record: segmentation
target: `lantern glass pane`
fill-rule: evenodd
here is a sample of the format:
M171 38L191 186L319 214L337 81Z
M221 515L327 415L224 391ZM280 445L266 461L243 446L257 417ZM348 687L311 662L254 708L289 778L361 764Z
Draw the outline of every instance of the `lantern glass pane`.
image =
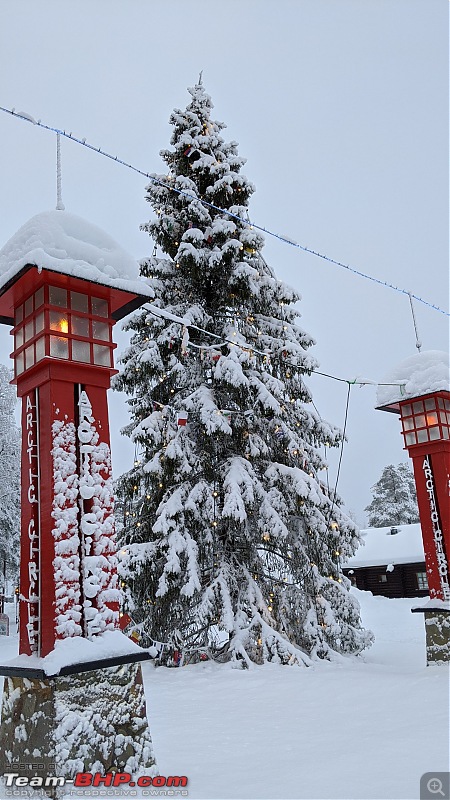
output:
M62 337L50 336L50 355L54 357L64 359L68 359L69 354L68 351L68 340Z
M41 332L44 328L44 315L43 311L37 314L35 318L35 333L37 333Z
M35 309L39 308L44 302L44 287L42 286L35 292L34 301Z
M104 346L93 344L94 352L94 363L97 365L108 366L108 368L111 364L110 349Z
M409 418L403 419L403 428L405 431L410 430L414 428L414 421L412 417L407 417Z
M418 401L418 402L413 403L413 412L415 413L419 413L423 412L424 408L423 402L422 401Z
M49 303L52 305L62 307L67 307L67 291L59 287L49 286Z
M449 429L448 427L444 427L442 428L443 438L445 439L449 439L450 437Z
M92 313L97 316L108 317L108 304L106 300L99 298L92 297Z
M29 316L33 311L33 296L32 296L26 300L24 306L24 311L25 317Z
M438 417L437 412L433 413L427 413L426 418L426 420L427 426L431 426L439 424L438 423Z
M89 337L89 319L86 317L79 317L75 315L72 315L71 322L71 330L73 334L80 336Z
M90 343L74 340L72 342L72 360L88 363L90 362Z
M424 415L418 415L414 418L415 422L416 428L422 428L426 426L426 420Z
M422 443L428 441L428 433L427 429L424 429L417 431L417 441L418 443Z
M425 403L425 409L428 410L434 410L435 408L435 399L433 398L429 398L424 401Z
M444 406L447 411L450 411L450 400L445 399L444 402Z
M45 342L44 337L41 337L35 341L35 346L36 362L40 360L45 357Z
M442 397L438 397L437 399L438 405L440 408L444 408L444 399Z
M84 294L76 292L70 292L71 300L71 307L73 310L85 313L88 313L88 296Z
M410 404L408 404L403 406L402 405L401 411L402 417L406 416L410 416L412 413L412 409Z
M25 368L28 369L32 366L33 366L35 362L34 357L34 345L31 345L25 349Z
M15 334L15 349L18 349L24 342L24 332L23 328L20 328Z
M93 327L93 339L99 339L105 341L109 341L110 337L110 329L108 324L94 319L92 323Z
M34 333L33 319L30 319L25 325L25 341L28 341L33 337Z
M434 426L436 427L431 427L429 430L429 437L430 441L437 440L441 438L440 435L440 431L439 426Z
M441 410L439 413L440 421L444 423L448 422L447 421L447 415L445 411Z
M416 437L414 432L410 432L412 433L406 433L405 436L405 441L406 445L412 445L416 444Z
M49 311L49 322L51 330L58 331L64 333L68 333L68 319L66 314L60 312L54 311Z
M23 352L18 355L17 355L15 360L16 374L18 375L22 373L24 369L24 356Z
M20 323L23 319L23 305L21 305L16 308L15 313L15 322L16 324Z

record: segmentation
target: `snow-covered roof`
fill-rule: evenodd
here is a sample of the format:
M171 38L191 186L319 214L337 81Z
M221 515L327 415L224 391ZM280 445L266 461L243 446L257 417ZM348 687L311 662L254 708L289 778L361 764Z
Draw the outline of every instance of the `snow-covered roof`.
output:
M35 265L40 269L46 269L148 297L153 297L153 292L139 276L138 263L110 236L98 227L78 216L62 210L53 210L36 214L16 232L0 251L0 291L27 265Z
M431 350L418 353L406 359L388 373L381 383L395 384L397 385L378 385L376 407L395 406L400 401L425 395L440 390L450 391L449 368L449 356L447 352Z
M424 562L425 559L420 522L415 524L394 526L399 533L391 534L391 527L369 528L360 532L364 542L359 548L354 556L344 564L344 568L354 568Z

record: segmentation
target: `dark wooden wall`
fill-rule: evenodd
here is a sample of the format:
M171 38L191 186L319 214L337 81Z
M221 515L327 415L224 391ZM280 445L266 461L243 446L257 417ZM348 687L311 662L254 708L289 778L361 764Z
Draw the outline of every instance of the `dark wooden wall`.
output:
M386 566L354 568L353 574L349 574L353 569L343 568L344 573L358 589L369 591L376 595L382 595L388 597L423 597L429 594L428 589L419 589L416 576L417 572L426 572L425 562L410 564L395 565L391 572L386 572ZM386 582L380 580L381 575L386 576Z

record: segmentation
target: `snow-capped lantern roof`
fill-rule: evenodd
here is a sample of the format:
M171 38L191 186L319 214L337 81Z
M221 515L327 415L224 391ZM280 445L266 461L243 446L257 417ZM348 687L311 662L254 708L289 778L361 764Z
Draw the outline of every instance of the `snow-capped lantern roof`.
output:
M32 267L63 275L136 295L141 298L140 304L153 296L153 292L145 282L139 278L138 264L111 236L98 227L78 216L63 210L53 210L36 214L16 232L0 251L0 321L12 324L13 313L11 299L7 297L9 288ZM133 310L127 306L125 313ZM117 313L117 319L124 315Z
M449 356L446 352L434 350L420 352L406 359L388 373L381 383L386 385L378 385L376 408L382 410L398 413L400 402L442 391L450 392L449 365Z

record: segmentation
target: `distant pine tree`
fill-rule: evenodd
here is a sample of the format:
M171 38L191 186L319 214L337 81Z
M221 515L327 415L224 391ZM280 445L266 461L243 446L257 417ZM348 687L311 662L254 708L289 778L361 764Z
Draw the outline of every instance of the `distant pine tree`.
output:
M6 572L6 580L16 581L18 576L20 537L20 458L21 450L20 433L15 423L14 414L16 403L16 394L14 388L9 384L12 376L6 366L0 364L0 588L3 584L3 576Z
M391 464L385 467L379 480L372 488L373 498L371 502L365 509L368 515L368 526L373 527L383 527L414 523L419 521L419 515L417 503L414 476L408 463L401 463L396 466Z
M129 394L132 420L125 430L139 450L134 468L119 481L119 502L125 507L123 576L131 593L136 615L153 639L170 645L160 658L167 664L176 648L195 660L205 650L214 657L249 662L278 661L284 663L308 661L308 656L329 657L333 651L355 654L370 643L372 635L362 628L356 599L350 595L340 564L353 553L360 542L355 525L340 509L341 501L326 489L322 471L327 467L319 448L338 446L342 433L322 420L311 407L311 394L303 380L317 364L307 352L314 342L297 324L299 295L277 278L262 256L263 236L246 221L248 200L255 189L240 172L244 160L238 156L236 142L226 143L219 132L226 126L211 119L212 103L200 82L190 91L192 99L185 111L175 110L170 119L173 128L172 149L161 152L169 171L147 187L147 197L157 217L143 226L166 256L144 259L141 266L166 317L140 311L127 324L133 335L115 386ZM175 320L181 317L187 322L184 327Z

